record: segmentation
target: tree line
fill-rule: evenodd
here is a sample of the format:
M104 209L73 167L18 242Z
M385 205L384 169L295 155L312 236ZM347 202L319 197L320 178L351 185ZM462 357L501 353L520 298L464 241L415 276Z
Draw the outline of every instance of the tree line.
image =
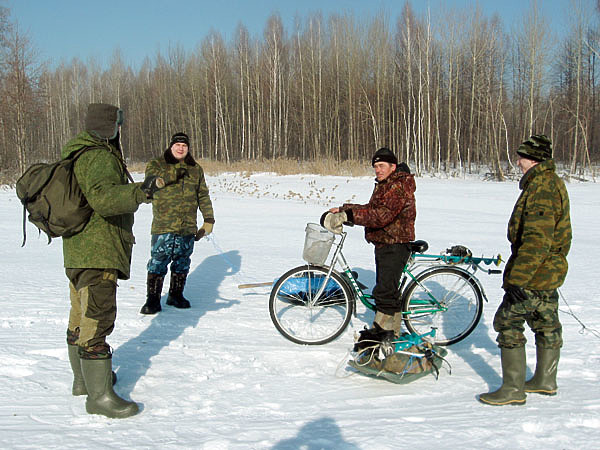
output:
M545 133L553 140L555 157L572 177L594 167L600 155L600 85L597 72L600 53L600 0L580 0L569 11L569 28L563 35L554 30L533 0L526 15L507 29L498 16L486 17L477 6L464 11L450 10L416 14L408 2L396 18L382 12L367 21L347 13L324 17L319 12L297 19L291 30L286 30L280 16L274 13L266 22L261 36L253 37L242 23L229 43L216 31L204 37L193 52L185 52L179 44L147 58L136 71L125 64L118 49L105 69L92 59L85 63L77 59L51 69L44 65L27 35L9 20L9 10L0 7L0 168L18 175L32 162L57 159L65 142L83 128L86 107L91 101L117 104L126 112L121 141L128 161L145 161L164 151L173 132L184 131L190 135L193 156L227 162L284 158L292 161L335 160L366 160L381 146L390 147L417 172L460 174L483 168L497 179L504 179L514 160L514 149L532 133Z

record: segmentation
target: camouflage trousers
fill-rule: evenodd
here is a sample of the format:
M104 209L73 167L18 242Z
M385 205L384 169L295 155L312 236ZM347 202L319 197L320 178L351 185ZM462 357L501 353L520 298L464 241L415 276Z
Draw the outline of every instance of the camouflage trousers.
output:
M166 233L164 234L152 235L151 244L151 257L147 265L147 272L162 275L166 275L169 263L171 264L170 268L172 273L186 274L189 272L194 245L194 235L183 236L173 233Z
M71 307L67 332L67 343L71 345L78 345L80 357L84 359L111 359L111 354L110 346L106 343L106 337L113 332L117 309L116 305L117 269L65 269L69 282Z
M558 290L529 290L525 290L528 300L511 304L507 299L506 293L495 315L493 324L495 329L498 333L497 340L499 347L510 348L524 346L527 341L524 335L524 323L526 322L535 335L536 345L545 348L561 348L563 343L562 336L562 326L559 320L558 309Z

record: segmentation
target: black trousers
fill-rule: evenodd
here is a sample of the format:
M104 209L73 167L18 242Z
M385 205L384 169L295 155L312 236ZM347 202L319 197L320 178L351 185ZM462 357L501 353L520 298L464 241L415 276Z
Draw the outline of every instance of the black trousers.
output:
M410 256L410 252L408 244L404 243L381 245L375 248L376 284L372 291L372 294L375 300L377 310L386 314L392 315L397 312L401 312L401 302L399 286L399 282L405 266Z

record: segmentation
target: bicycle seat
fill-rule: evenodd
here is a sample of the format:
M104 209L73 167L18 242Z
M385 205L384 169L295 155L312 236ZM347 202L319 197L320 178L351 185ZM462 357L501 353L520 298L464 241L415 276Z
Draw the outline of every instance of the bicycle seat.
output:
M422 253L426 251L429 247L427 242L422 240L415 240L417 241L412 241L408 243L409 249L411 252L416 253Z

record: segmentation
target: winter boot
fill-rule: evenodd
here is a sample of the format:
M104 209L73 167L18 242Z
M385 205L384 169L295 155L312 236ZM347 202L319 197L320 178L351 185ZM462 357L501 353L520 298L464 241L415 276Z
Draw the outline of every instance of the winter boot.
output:
M82 373L78 347L77 345L72 345L68 344L68 355L74 378L72 388L72 396L79 396L86 395L88 394Z
M164 278L164 276L159 274L152 273L148 273L147 280L147 298L146 302L143 306L140 311L141 314L146 314L151 315L161 311L162 310L160 302Z
M545 348L538 345L536 348L536 353L537 359L535 372L533 377L529 380L525 382L525 392L535 393L552 396L557 394L557 386L556 379L558 364L560 353L560 348L555 349L551 348Z
M118 396L113 390L111 373L112 369L112 359L81 359L81 368L88 394L86 402L86 411L90 414L99 414L111 418L124 418L132 416L139 412L139 408L136 403L127 401Z
M373 325L377 324L382 330L394 331L395 335L399 335L401 328L402 317L402 313L396 313L392 315L377 311L375 316Z
M188 308L191 306L189 301L183 297L183 291L186 283L187 273L172 273L171 278L168 298L167 299L166 304L174 307L183 309Z
M480 394L479 401L486 404L495 405L506 405L510 404L519 405L524 405L526 401L526 396L524 389L526 366L526 358L524 346L512 348L505 348L501 347L501 362L503 377L503 384L498 390L488 393Z

